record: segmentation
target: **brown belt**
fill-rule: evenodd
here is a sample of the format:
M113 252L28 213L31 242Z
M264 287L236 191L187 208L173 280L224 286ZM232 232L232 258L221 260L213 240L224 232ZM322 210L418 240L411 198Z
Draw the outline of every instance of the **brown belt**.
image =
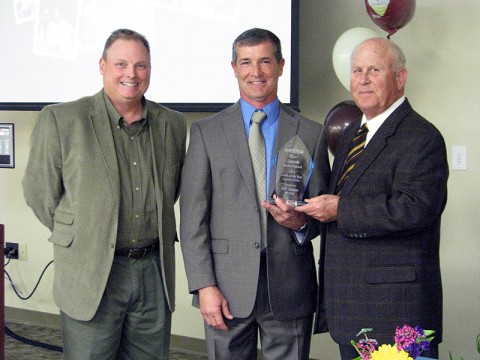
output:
M156 244L154 244L149 246L141 248L125 249L121 249L115 250L115 256L127 257L129 259L139 259L143 258L155 250L156 246Z

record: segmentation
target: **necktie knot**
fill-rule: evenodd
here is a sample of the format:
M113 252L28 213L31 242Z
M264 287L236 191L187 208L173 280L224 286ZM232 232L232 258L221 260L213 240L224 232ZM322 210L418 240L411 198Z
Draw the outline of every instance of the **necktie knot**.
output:
M367 133L369 129L368 128L368 124L366 121L359 129L357 133L358 135L360 134Z
M266 117L267 116L266 113L261 110L258 110L254 112L251 118L252 123L254 123L261 124Z

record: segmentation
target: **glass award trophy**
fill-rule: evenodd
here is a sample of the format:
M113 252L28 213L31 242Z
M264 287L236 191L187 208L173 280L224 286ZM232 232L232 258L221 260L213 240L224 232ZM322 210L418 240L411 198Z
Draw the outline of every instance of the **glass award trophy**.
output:
M311 175L314 165L311 157L305 145L298 135L291 138L276 156L272 170L275 177L275 194L290 206L298 206L306 204L303 200ZM274 199L269 199L269 203L275 203Z

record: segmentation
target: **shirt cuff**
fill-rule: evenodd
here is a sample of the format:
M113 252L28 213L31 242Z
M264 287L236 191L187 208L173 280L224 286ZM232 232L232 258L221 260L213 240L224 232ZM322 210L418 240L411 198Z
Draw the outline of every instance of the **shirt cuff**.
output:
M300 229L296 230L294 230L294 233L299 244L303 244L305 240L305 236L307 231L307 223L305 223Z

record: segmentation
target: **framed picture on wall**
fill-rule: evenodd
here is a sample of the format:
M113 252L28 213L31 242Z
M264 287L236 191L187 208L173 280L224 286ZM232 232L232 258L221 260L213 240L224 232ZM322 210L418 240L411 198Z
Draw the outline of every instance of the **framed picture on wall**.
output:
M14 123L0 123L0 168L15 168L15 158L14 153L15 149L14 144Z

